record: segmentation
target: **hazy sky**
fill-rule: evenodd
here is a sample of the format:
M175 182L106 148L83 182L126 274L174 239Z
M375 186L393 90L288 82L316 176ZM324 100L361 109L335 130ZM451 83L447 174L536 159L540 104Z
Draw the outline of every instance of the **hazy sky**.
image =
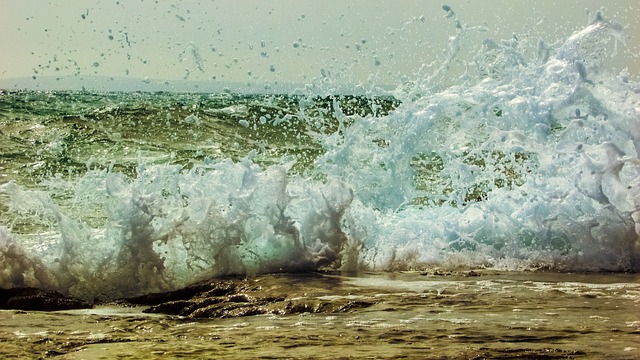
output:
M458 18L470 26L486 26L487 32L471 31L463 44L462 54L475 54L485 38L508 39L515 33L533 49L539 37L550 43L565 38L588 22L586 9L595 10L606 4L605 15L627 26L630 39L611 63L616 68L629 67L633 75L639 75L640 38L640 7L636 0L605 1L601 0L540 0L523 3L509 0L463 0L445 1L455 12L455 17L446 19L442 1L302 0L216 0L184 1L149 0L19 0L1 0L0 20L0 78L33 77L77 75L77 79L90 75L171 80L233 81L258 83L331 81L368 84L396 84L403 79L411 79L421 67L444 59L448 50L447 39L456 34L454 19Z

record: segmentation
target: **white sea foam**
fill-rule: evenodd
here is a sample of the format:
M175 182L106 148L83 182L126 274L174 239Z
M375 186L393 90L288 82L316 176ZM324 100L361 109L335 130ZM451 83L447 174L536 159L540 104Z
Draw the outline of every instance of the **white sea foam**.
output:
M124 296L145 292L171 289L205 277L228 274L241 274L288 270L308 270L323 266L340 266L349 258L340 256L352 242L343 232L341 218L352 200L351 190L337 182L307 184L301 179L288 179L286 166L274 166L264 170L248 160L237 163L228 160L184 171L178 166L139 167L137 178L131 180L121 174L107 171L89 171L75 189L77 213L103 211L108 215L103 231L95 232L79 220L74 220L63 213L50 198L39 192L24 190L13 183L3 185L1 190L11 196L14 207L27 206L24 216L40 218L58 231L58 241L44 251L22 250L5 228L0 234L2 254L7 274L3 274L3 286L33 286L58 288L80 296ZM19 274L33 272L35 278L27 282ZM35 275L42 267L48 277Z
M622 39L621 28L598 14L587 27L573 35L548 58L527 60L518 50L517 42L490 43L484 50L492 53L491 70L479 59L479 78L436 92L427 87L411 91L424 94L414 100L405 102L394 112L382 120L373 118L361 119L345 130L344 136L326 140L327 154L318 161L318 167L342 179L352 187L356 196L350 215L356 217L365 242L364 262L379 269L433 262L448 265L504 266L505 262L572 269L607 270L637 269L640 264L638 218L640 186L640 169L638 160L640 117L637 86L603 71L595 43L603 46L609 38ZM433 164L429 170L421 169L420 161ZM477 58L486 59L484 51Z

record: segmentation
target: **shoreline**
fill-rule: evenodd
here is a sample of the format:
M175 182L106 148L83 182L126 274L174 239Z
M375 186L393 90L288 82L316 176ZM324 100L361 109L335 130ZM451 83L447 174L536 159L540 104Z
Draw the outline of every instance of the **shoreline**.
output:
M339 358L474 359L483 358L590 359L613 358L628 359L640 357L640 274L571 274L470 270L446 275L425 274L418 272L366 273L356 277L317 273L260 275L248 278L225 279L203 284L191 294L178 291L173 293L174 298L148 296L135 302L156 302L152 305L116 302L97 304L91 309L46 311L0 310L0 358L17 358L107 359L116 357L125 359L202 358L275 358L333 359Z
M570 280L577 283L582 279L600 278L605 282L617 279L640 283L640 272L570 272L545 270L525 271L511 271L487 269L459 269L451 270L439 268L428 269L391 272L366 272L344 275L339 272L272 273L250 276L228 276L200 281L178 289L146 294L125 298L91 302L65 295L53 290L22 287L5 289L0 287L0 310L47 311L90 309L97 307L116 306L124 308L141 306L156 307L153 311L170 315L180 315L179 307L195 306L187 300L200 296L229 297L232 302L241 302L243 294L250 292L257 292L257 288L251 288L251 282L258 282L266 278L314 279L335 280L341 282L357 279L385 278L407 282L448 280L453 281L460 281L485 278L501 278L513 280L537 278L543 281L557 282ZM265 300L287 300L273 294ZM220 317L221 314L201 315L196 317ZM169 307L156 306L169 303ZM255 313L250 313L239 316L255 315ZM282 308L279 312L286 313Z

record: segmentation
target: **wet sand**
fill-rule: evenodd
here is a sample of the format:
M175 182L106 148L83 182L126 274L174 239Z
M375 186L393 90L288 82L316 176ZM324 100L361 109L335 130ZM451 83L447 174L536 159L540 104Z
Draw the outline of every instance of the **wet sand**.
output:
M300 275L284 274L257 276L252 278L225 280L237 285L232 293L224 294L224 302L206 306L209 311L185 316L143 312L153 310L148 306L125 306L121 303L98 305L92 309L49 312L6 310L0 311L0 358L119 359L217 358L318 358L496 359L526 358L549 359L640 359L640 276L636 274L505 273L490 271L471 271L449 272L433 270L426 272L367 274L356 277L315 274Z

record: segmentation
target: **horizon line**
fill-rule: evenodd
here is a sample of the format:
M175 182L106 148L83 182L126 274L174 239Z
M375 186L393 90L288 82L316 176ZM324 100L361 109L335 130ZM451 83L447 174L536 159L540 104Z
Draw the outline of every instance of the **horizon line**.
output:
M351 94L364 94L369 92L373 89L384 92L396 88L388 85L376 86L365 86L361 84L331 83L332 89L325 88L324 84L305 83L257 83L236 81L204 80L166 80L146 78L134 78L118 76L86 75L48 76L28 76L9 78L0 78L0 89L7 90L79 91L120 92L132 92L136 91L147 92L208 93L243 93L258 94L291 93L328 92L330 89L331 93L344 92Z

